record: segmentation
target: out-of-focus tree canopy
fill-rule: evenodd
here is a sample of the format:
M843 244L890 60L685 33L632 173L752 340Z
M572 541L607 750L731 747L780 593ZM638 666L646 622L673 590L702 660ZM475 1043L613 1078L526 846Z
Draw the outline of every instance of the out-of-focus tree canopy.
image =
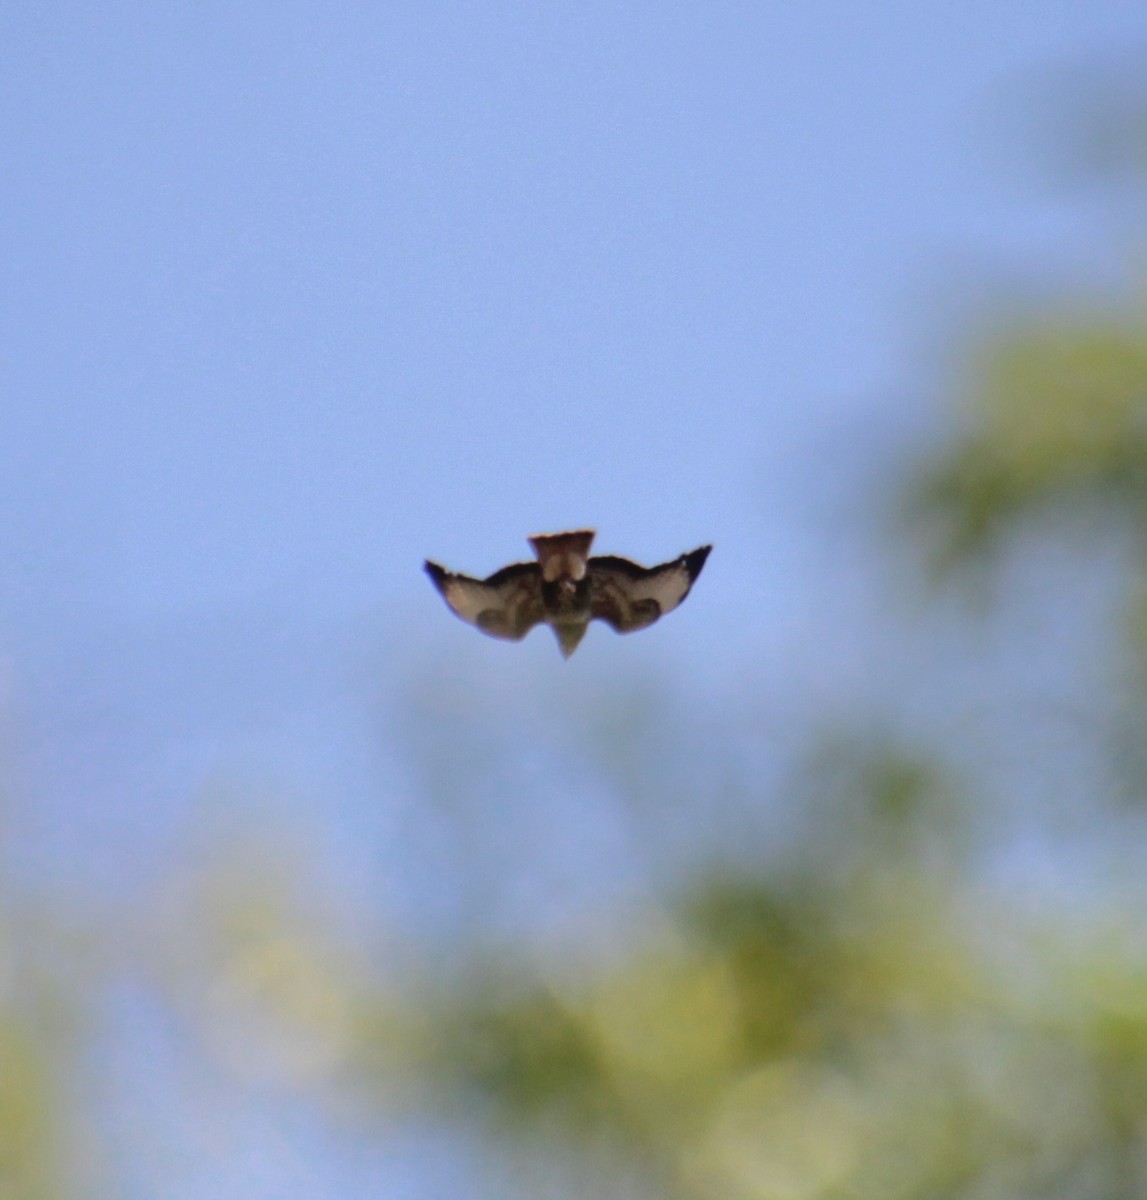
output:
M1056 506L1064 510L1089 504L1102 504L1105 517L1133 530L1142 554L1147 551L1147 310L1143 312L1038 316L992 336L974 350L965 381L970 432L927 471L912 499L915 515L930 522L931 551L945 566L961 563L996 549L999 538L1022 530L1021 520L1035 510Z

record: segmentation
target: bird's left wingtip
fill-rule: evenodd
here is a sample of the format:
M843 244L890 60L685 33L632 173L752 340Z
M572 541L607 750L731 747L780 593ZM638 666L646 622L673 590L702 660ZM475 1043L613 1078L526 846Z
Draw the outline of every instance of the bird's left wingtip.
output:
M691 581L695 580L701 572L712 549L712 544L707 544L683 556L683 560Z

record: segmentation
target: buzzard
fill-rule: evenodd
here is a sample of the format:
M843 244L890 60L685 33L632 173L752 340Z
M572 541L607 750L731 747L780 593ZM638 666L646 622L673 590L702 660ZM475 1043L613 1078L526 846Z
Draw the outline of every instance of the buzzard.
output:
M604 620L619 634L644 629L684 601L712 549L708 544L661 565L645 568L625 558L613 556L588 557L595 534L592 529L528 537L538 561L508 565L483 580L451 572L428 560L424 569L453 612L492 637L520 641L535 625L545 622L553 629L564 657L568 658L576 649L593 618Z

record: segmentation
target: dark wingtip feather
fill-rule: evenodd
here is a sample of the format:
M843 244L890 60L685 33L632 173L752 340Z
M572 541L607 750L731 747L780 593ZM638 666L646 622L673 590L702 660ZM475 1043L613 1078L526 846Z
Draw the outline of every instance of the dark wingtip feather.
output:
M712 545L705 545L683 556L682 559L690 578L690 582L695 581L701 572L712 549Z
M449 574L442 566L429 560L425 560L423 568L430 578L439 592L444 594L445 585Z

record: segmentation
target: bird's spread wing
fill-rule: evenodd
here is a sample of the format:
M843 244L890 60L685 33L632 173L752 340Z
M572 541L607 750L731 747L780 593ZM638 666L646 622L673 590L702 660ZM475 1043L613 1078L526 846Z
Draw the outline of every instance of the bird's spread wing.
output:
M649 626L684 600L703 567L711 548L704 546L675 560L650 568L644 568L626 559L613 556L593 557L588 562L588 574L590 579L592 616L607 621L619 634L635 631Z
M505 567L483 581L461 574L452 573L435 563L426 561L425 570L453 612L491 636L511 640L520 640L544 617L541 593L540 572L537 563L519 563Z

